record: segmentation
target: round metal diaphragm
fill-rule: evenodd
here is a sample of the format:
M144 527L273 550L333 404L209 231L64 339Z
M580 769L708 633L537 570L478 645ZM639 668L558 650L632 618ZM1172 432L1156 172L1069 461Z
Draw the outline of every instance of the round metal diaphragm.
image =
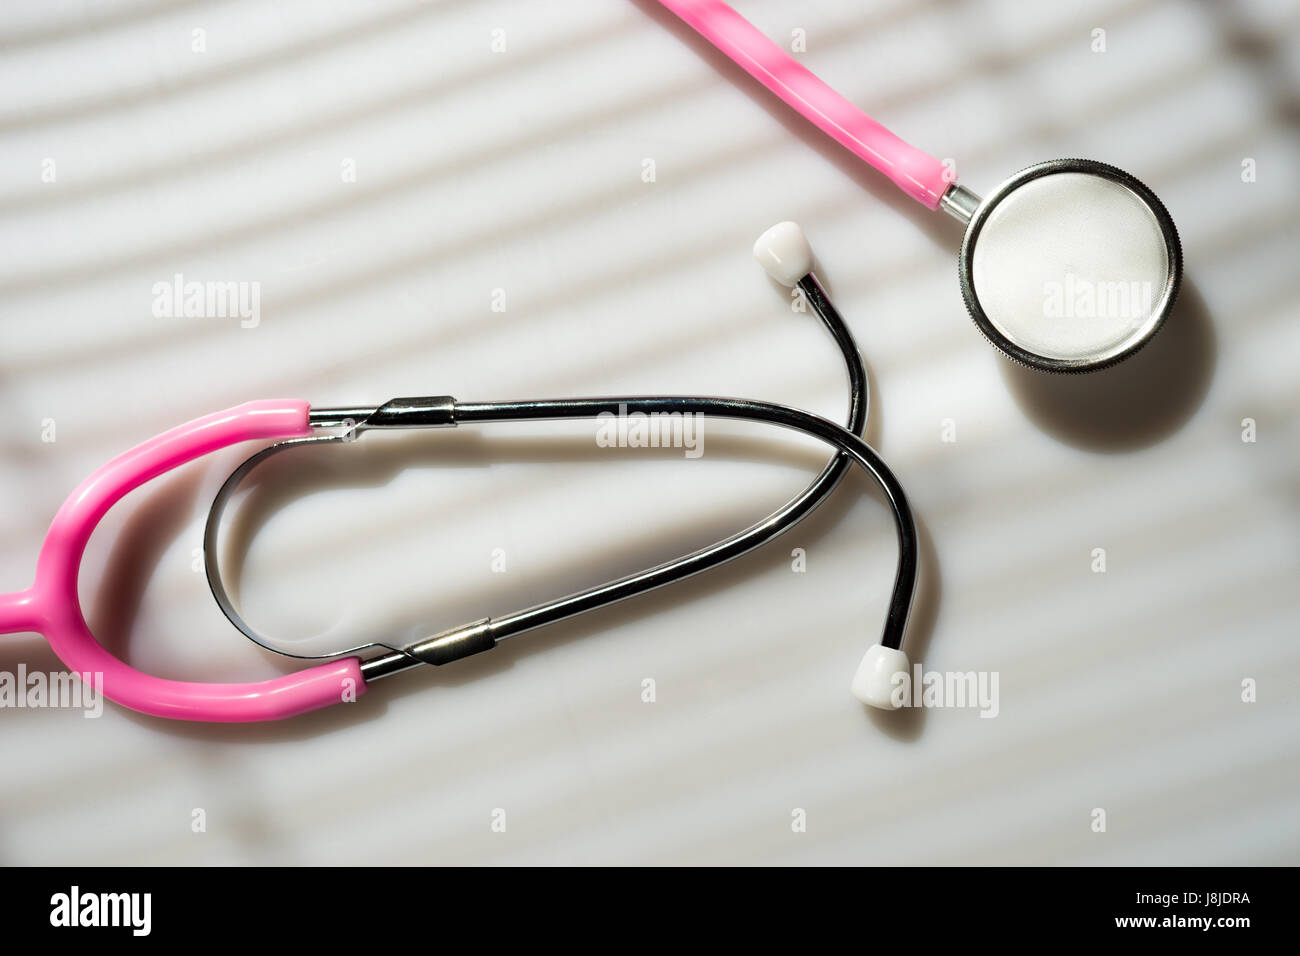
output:
M1031 367L1060 372L1084 372L1111 366L1139 350L1159 329L1173 305L1181 281L1182 259L1177 230L1162 203L1145 185L1119 169L1090 160L1068 159L1041 163L1017 173L981 202L968 223L960 257L960 280L967 309L985 337L1010 358Z

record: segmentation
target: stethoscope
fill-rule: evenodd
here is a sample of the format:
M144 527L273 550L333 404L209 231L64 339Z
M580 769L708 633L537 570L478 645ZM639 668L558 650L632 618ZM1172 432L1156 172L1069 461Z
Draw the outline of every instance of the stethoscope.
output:
M1034 165L1011 176L984 199L955 182L949 166L900 139L837 93L721 0L659 0L666 7L795 110L930 210L943 210L967 226L958 259L961 292L971 318L989 342L1013 360L1034 368L1059 372L1084 372L1108 367L1134 354L1152 338L1170 313L1181 281L1181 248L1173 221L1156 195L1133 176L1111 166L1085 159L1060 159Z
M375 680L424 664L442 665L492 648L513 636L658 588L734 559L785 532L827 499L853 462L864 468L880 486L893 513L899 544L898 564L881 638L863 657L852 683L853 694L869 705L893 710L894 677L909 668L902 646L917 578L917 535L903 488L881 459L860 437L867 417L867 377L852 336L812 272L812 253L798 227L786 222L761 236L754 253L774 278L801 291L839 346L850 376L848 428L791 407L743 399L674 396L573 399L471 403L444 396L396 399L373 407L312 408L304 401L254 401L183 424L119 456L88 477L58 510L42 547L32 588L0 597L0 633L40 632L67 667L96 681L109 699L150 715L204 721L253 721L282 718L356 698ZM424 428L638 413L707 415L777 425L815 437L837 450L836 456L801 494L746 530L683 557L560 599L411 642L378 639L323 655L304 655L276 645L251 627L234 607L219 571L219 535L223 511L244 479L265 459L294 448L349 442L373 429ZM928 208L944 210L967 225L958 264L963 296L977 326L1006 356L1036 368L1073 373L1105 367L1133 354L1153 336L1169 313L1182 275L1177 231L1160 201L1143 184L1118 169L1088 160L1058 160L1023 169L983 199L952 181L945 165L894 136L816 78L720 0L659 0L781 98ZM292 657L330 659L287 676L256 683L214 684L166 680L137 671L102 647L88 629L79 604L77 577L85 547L100 518L125 494L173 468L221 448L248 440L275 440L238 467L221 487L208 514L204 545L208 583L221 610L240 631L262 646Z
M0 633L40 632L65 665L117 703L148 715L199 721L240 722L281 719L357 698L375 680L422 665L442 665L485 651L514 636L653 590L735 559L787 531L827 499L854 462L866 470L879 485L892 512L899 543L897 568L881 638L864 656L850 688L866 704L892 710L893 675L909 670L902 647L918 575L916 529L904 491L893 473L861 437L868 415L868 377L851 333L812 272L812 251L798 226L784 222L765 233L754 246L755 256L776 280L799 289L839 346L848 374L851 404L846 427L792 407L744 399L683 396L646 396L465 403L448 396L398 398L377 406L315 408L296 400L254 401L199 418L166 432L113 459L81 483L56 514L38 556L34 585L26 590L0 596ZM259 634L236 610L221 576L219 540L223 513L239 486L262 461L292 449L349 444L370 430L442 428L495 423L637 414L697 414L776 425L812 436L835 448L838 453L802 492L757 524L701 550L590 589L503 616L484 619L414 642L379 639L324 654L298 654ZM106 650L89 631L80 606L77 576L86 545L100 519L127 493L176 467L224 447L251 440L276 440L240 464L223 484L210 507L203 543L207 577L218 606L238 629L261 646L293 658L330 660L285 676L254 683L177 682L142 673Z

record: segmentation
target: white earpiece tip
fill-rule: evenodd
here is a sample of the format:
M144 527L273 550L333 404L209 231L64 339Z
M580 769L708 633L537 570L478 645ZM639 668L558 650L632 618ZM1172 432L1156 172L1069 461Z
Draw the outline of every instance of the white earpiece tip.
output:
M797 223L786 221L773 226L760 236L753 248L754 257L770 276L784 285L792 287L813 270L812 250L802 230Z
M897 684L894 680L894 675L900 673L907 674L909 670L909 660L904 652L877 644L868 650L858 667L851 685L852 694L863 703L886 710L896 709L894 695Z

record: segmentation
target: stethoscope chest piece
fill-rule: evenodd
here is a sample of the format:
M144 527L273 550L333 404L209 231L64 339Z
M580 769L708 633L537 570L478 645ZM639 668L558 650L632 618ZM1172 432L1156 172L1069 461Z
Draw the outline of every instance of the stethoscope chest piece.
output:
M1119 169L1092 160L1066 159L1037 164L1014 175L982 201L968 193L945 198L945 209L968 222L959 260L960 285L970 315L984 336L1008 357L1027 366L1055 372L1084 372L1111 366L1141 349L1161 327L1172 307L1181 281L1182 255L1176 228L1162 203L1144 184Z
M893 181L903 192L932 211L941 209L968 225L959 260L962 291L971 316L986 338L1011 359L1031 367L1056 372L1082 372L1105 368L1135 353L1158 331L1173 305L1181 275L1181 252L1174 224L1161 202L1145 185L1119 169L1094 161L1067 158L1034 165L1010 178L985 200L953 181L952 166L903 141L831 88L721 0L659 0L738 65L837 142Z

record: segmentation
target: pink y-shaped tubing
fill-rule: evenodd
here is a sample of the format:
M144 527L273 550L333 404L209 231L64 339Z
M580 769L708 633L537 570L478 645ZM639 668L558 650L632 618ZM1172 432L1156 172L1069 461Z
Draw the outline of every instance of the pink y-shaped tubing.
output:
M323 664L278 678L256 683L211 683L171 681L139 672L105 650L87 628L79 602L77 576L85 548L96 525L113 504L141 484L192 459L245 440L298 437L310 434L307 402L288 400L251 402L186 423L131 449L97 470L73 492L55 516L38 558L35 584L25 591L0 596L0 634L33 631L43 634L64 664L84 679L93 679L106 697L132 709L159 717L218 722L258 721L285 718L360 695L366 689L356 657Z
M890 178L903 191L930 209L937 209L951 179L944 164L894 135L816 77L722 0L658 0L665 6L799 113L854 154Z

